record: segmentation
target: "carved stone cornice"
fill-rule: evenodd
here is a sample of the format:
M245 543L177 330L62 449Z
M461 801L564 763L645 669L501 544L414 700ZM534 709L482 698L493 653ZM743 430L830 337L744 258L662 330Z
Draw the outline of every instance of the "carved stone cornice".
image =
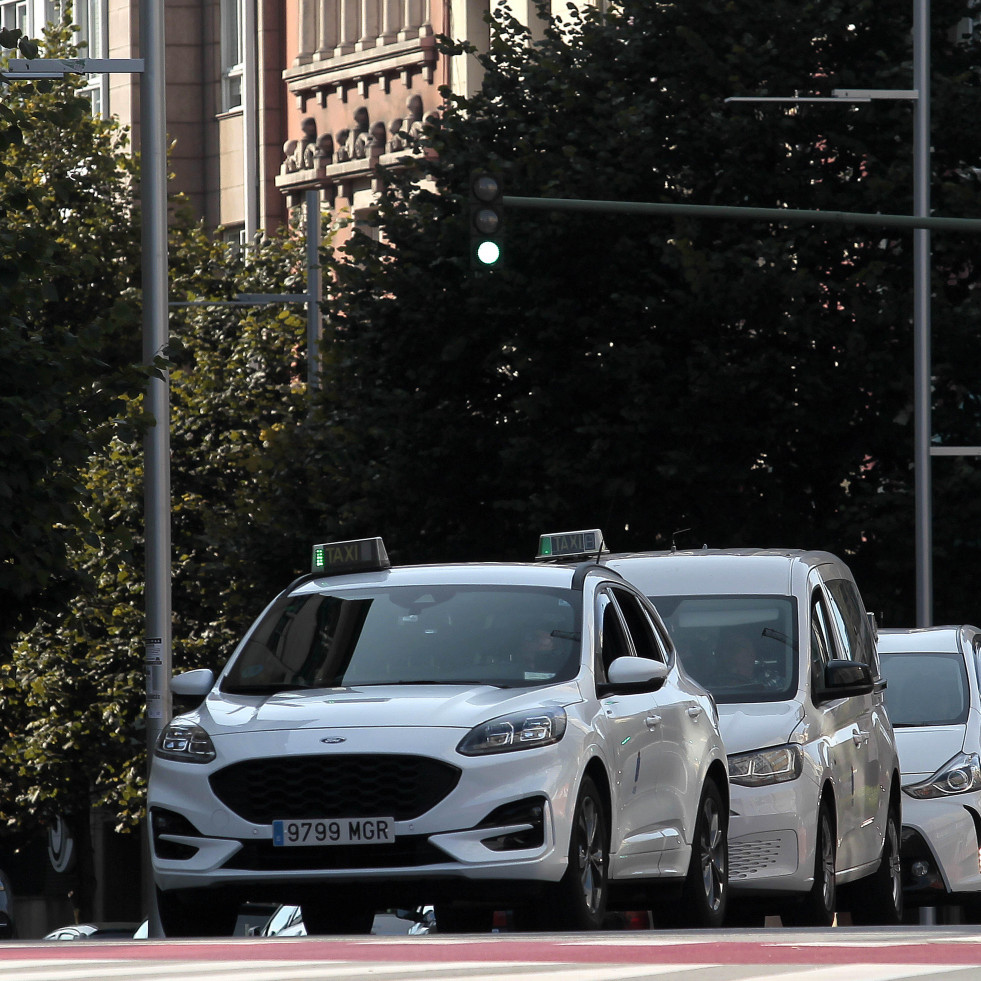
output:
M374 81L380 81L387 86L387 80L401 75L405 83L411 86L411 75L423 72L431 82L437 56L434 36L425 36L353 52L324 60L315 60L287 69L283 76L290 92L302 101L319 92L337 91L343 98L348 87L358 86L363 97L366 87Z

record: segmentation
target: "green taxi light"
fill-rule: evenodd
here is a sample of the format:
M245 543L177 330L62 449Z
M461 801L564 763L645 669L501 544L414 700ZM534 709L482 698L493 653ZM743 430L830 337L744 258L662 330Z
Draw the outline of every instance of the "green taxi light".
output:
M598 529L583 530L543 535L540 536L538 559L570 558L579 557L584 558L597 555L606 548L602 532Z
M326 543L314 545L312 551L312 573L332 574L371 571L379 571L390 568L390 562L382 539L379 537L366 539Z

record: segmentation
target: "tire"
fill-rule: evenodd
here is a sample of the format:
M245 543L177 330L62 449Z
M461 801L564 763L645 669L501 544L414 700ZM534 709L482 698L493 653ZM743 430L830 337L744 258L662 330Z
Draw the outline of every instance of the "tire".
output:
M372 928L375 912L374 908L363 902L354 901L340 894L327 903L320 901L301 904L304 926L308 935L340 935L369 934Z
M494 910L486 908L469 905L436 904L434 908L436 933L489 933L493 925Z
M227 937L233 934L238 916L238 906L221 902L221 896L208 891L178 893L163 891L158 888L156 892L158 914L165 937Z
M700 797L692 841L691 856L679 903L660 904L651 909L655 927L671 927L720 928L725 922L728 898L728 870L727 819L726 810L721 793L714 782L707 780Z
M876 872L854 885L854 901L851 908L852 922L856 925L897 925L903 922L903 889L900 856L901 838L900 819L894 807L889 808L880 864Z
M557 929L574 930L597 930L603 927L608 897L609 837L602 799L592 779L584 777L575 807L570 836L568 867L562 878L551 890L543 912L547 919L553 919Z
M787 925L827 927L833 925L837 904L837 894L835 874L836 856L836 841L830 808L823 800L818 813L814 881L810 891L798 906L780 914Z

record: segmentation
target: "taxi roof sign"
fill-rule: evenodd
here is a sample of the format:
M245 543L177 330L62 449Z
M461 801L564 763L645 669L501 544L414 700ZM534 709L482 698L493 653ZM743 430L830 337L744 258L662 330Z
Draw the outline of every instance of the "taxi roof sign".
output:
M540 535L539 548L537 558L541 560L564 558L586 558L597 555L606 550L603 534L600 528Z
M357 572L378 571L390 568L391 564L382 539L377 537L367 539L332 542L314 545L312 551L312 572L328 575Z

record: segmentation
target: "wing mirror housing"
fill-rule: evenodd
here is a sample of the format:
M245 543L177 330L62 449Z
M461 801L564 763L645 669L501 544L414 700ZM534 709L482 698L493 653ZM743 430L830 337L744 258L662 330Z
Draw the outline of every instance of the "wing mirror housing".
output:
M630 656L616 658L607 669L608 684L598 686L599 693L603 695L638 692L650 692L658 690L663 685L668 673L668 666L663 662L652 659Z
M839 698L868 694L873 691L874 681L870 667L866 663L845 659L832 659L826 665L824 671L824 683L822 689L816 693L815 701L827 701Z

